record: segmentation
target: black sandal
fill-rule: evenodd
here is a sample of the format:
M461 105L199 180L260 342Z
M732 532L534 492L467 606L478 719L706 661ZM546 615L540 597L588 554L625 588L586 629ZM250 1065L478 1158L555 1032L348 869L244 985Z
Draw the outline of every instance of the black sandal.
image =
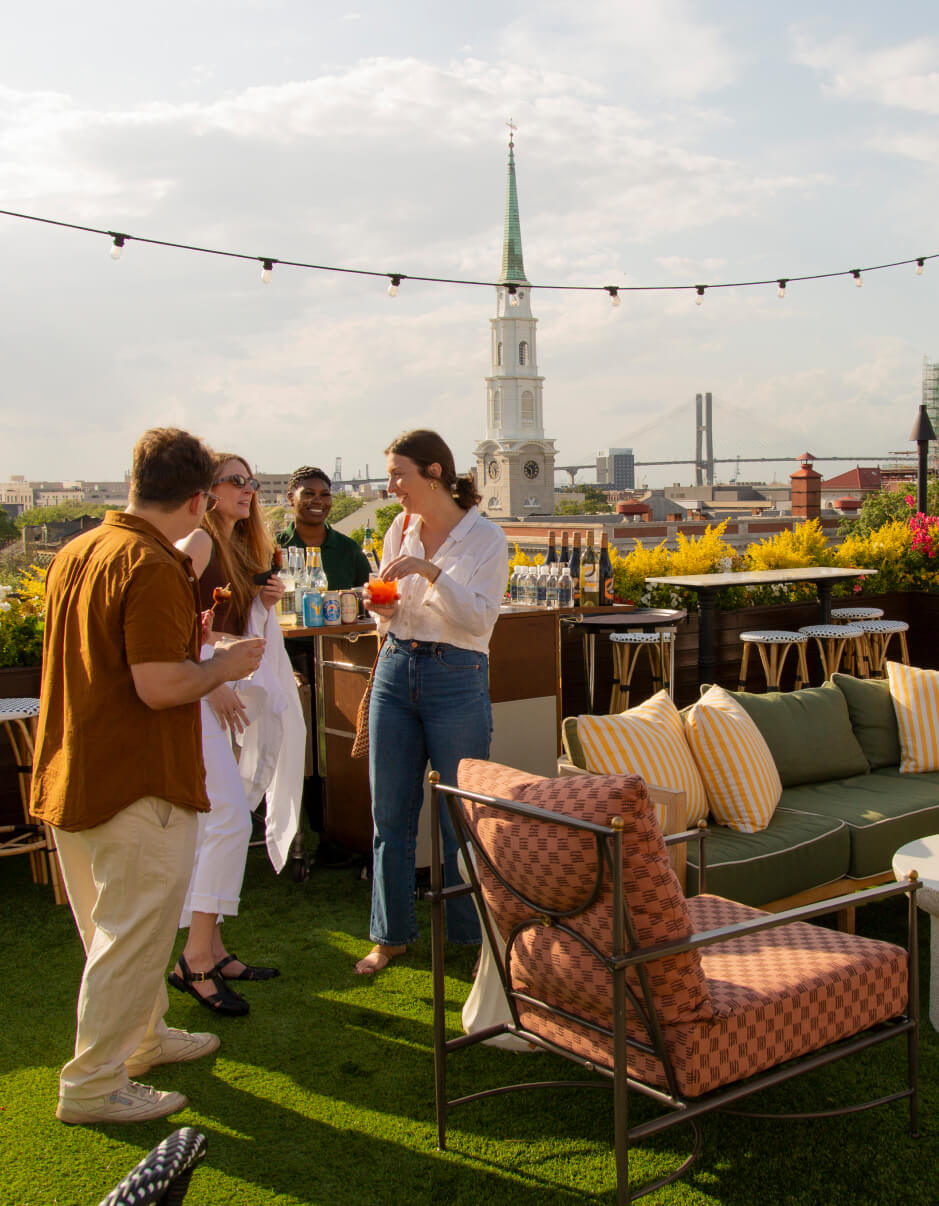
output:
M232 962L238 960L238 956L234 954L229 954L215 965L208 974L218 974L224 980L261 981L276 978L281 974L278 968L245 965L243 970L239 974L232 976L224 976L222 969Z
M249 1014L250 1004L241 996L229 988L215 967L207 972L192 972L182 954L177 959L183 975L171 972L168 977L169 984L178 990L190 994L202 1005L216 1014L226 1016L243 1016ZM197 983L209 982L213 982L217 990L214 994L203 996L192 986Z

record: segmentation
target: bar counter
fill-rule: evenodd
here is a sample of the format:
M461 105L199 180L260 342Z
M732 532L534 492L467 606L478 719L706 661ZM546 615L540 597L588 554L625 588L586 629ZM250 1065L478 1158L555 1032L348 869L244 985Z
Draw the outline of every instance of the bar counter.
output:
M353 624L332 625L315 628L283 627L289 651L301 642L311 656L310 675L314 693L315 759L323 784L324 838L366 855L371 851L372 828L367 759L350 758L357 711L377 649L377 630L372 619ZM554 776L560 745L561 698L559 616L568 613L552 610L504 605L490 642L489 673L493 720L492 759L539 775Z

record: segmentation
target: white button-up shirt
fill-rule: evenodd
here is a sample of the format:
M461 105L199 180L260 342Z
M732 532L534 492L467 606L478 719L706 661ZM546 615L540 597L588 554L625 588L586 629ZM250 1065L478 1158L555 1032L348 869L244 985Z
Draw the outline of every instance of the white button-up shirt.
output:
M487 654L492 630L497 619L508 579L508 545L503 531L472 507L456 525L432 558L427 558L421 538L422 522L421 517L413 514L405 531L405 512L397 516L385 536L381 564L382 569L401 553L431 561L441 571L433 585L417 573L398 579L399 601L392 619L378 621L381 635L389 633L402 640L416 640L451 644L457 647Z

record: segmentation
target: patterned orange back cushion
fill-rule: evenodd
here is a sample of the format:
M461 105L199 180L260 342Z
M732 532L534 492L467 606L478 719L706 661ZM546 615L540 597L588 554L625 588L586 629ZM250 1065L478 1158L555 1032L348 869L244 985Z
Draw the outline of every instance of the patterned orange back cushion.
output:
M637 775L582 776L548 779L489 762L462 760L457 783L468 791L501 797L606 826L612 817L623 817L623 874L625 899L639 947L685 938L693 931L684 897L668 861L665 844L643 781ZM497 874L477 858L477 868L486 903L503 938L507 940L514 926L547 908L565 913L582 908L590 899L599 878L595 837L560 825L514 817L489 806L466 801L467 822ZM513 943L510 970L513 987L580 1014L586 1012L601 1021L612 1017L611 977L595 955L582 943L556 926L528 926ZM688 952L647 964L659 1019L667 1023L710 1017L712 1012L706 981L697 952ZM612 955L613 898L610 869L603 866L599 895L586 911L561 921L605 956ZM498 880L500 875L530 902L530 907L517 900ZM631 972L629 982L638 991L638 977Z

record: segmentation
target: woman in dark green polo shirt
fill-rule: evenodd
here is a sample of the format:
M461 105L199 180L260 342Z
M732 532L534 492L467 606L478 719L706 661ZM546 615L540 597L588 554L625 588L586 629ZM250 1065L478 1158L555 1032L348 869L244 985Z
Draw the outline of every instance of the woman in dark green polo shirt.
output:
M331 528L326 521L332 507L331 480L322 469L308 466L298 469L289 479L287 497L293 511L293 519L276 539L281 546L320 547L323 567L330 590L348 589L364 585L373 569L356 541Z

